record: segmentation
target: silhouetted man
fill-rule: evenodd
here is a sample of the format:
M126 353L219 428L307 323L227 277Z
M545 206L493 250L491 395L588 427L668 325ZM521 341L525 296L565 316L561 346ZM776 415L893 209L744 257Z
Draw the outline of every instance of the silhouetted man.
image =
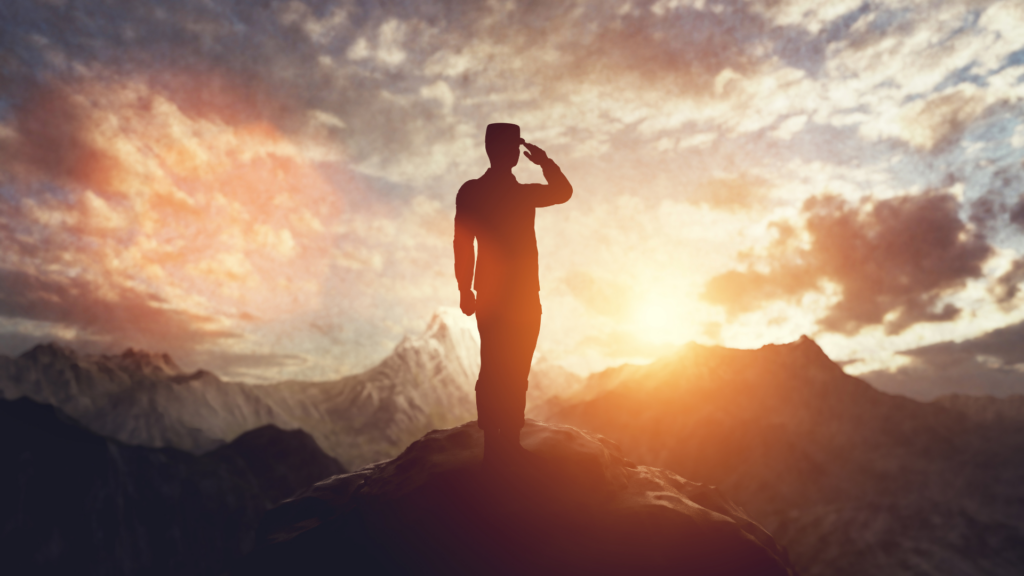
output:
M454 242L455 272L460 292L460 307L467 316L476 313L481 340L481 367L476 389L478 425L485 433L485 461L492 461L522 450L518 435L524 424L525 399L531 362L540 329L541 307L539 296L538 255L534 226L535 208L565 203L572 196L572 187L559 168L541 149L522 140L518 125L500 123L487 125L485 145L491 166L484 175L463 185L457 194ZM526 147L526 158L542 167L547 184L519 184L511 170L518 163L520 144ZM479 257L474 252L474 237L479 247Z

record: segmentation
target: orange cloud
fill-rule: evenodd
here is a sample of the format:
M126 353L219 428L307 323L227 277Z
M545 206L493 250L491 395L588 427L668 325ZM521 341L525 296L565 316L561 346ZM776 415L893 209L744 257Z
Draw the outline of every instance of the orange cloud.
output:
M226 121L220 115L185 113L170 93L155 91L142 82L125 81L110 83L81 81L41 87L15 111L14 137L5 141L14 200L1 200L5 222L0 225L0 268L27 286L75 284L76 289L61 292L82 302L104 301L115 305L127 292L139 296L133 301L174 316L179 324L192 317L197 330L224 335L228 319L247 314L266 319L310 309L320 303L322 281L332 261L335 222L342 214L341 191L321 173L317 163L330 153L284 134L266 122ZM62 316L32 314L30 305L19 315L17 302L8 302L3 315L36 317L51 322L66 322L109 335L120 334L106 322L91 322L77 314ZM145 316L121 319L127 323L147 323Z

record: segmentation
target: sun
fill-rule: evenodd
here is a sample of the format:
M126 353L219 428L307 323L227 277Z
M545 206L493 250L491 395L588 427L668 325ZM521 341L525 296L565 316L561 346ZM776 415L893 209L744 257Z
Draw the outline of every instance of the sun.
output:
M630 331L639 339L656 344L680 344L694 337L693 306L685 298L675 297L666 292L653 290L648 293L638 295L630 311L627 325Z

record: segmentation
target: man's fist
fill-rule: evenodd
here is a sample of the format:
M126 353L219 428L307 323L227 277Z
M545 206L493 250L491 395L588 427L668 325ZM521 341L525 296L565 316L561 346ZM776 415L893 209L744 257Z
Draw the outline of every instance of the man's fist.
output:
M476 299L473 291L468 289L460 292L460 307L464 314L470 316L474 314L476 309Z
M546 152L535 145L523 142L523 144L527 149L524 155L532 162L539 165L548 159Z

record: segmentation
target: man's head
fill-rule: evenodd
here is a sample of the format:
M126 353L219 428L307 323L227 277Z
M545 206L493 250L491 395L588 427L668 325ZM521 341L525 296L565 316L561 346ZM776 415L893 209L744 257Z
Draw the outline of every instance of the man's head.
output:
M526 143L520 136L520 127L514 124L504 123L492 123L487 126L485 138L485 147L492 167L496 168L509 169L517 165L519 157L519 145Z

